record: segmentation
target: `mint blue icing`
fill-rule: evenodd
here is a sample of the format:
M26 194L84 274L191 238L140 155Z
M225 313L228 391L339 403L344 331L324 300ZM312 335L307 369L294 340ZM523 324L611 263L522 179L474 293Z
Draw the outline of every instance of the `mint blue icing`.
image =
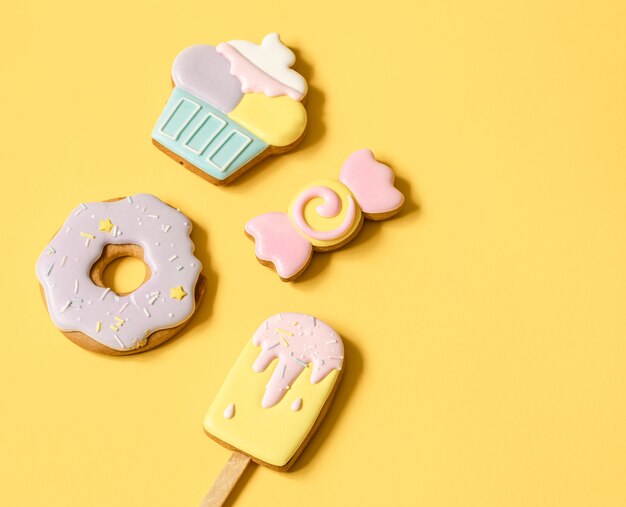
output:
M203 101L179 87L175 87L152 132L152 138L179 156L216 179L224 180L237 171L267 148L268 144L263 141L211 105Z

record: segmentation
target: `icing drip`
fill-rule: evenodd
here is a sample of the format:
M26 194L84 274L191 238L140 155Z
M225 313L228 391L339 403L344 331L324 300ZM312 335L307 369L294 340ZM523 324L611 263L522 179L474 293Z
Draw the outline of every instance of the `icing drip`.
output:
M302 398L298 398L294 400L291 405L291 410L294 411L299 411L302 407Z
M225 409L223 414L225 419L232 419L235 414L235 407L234 403L230 403Z
M257 329L252 338L254 345L263 347L252 367L257 372L263 372L274 359L278 359L278 363L267 385L262 402L264 408L272 407L280 401L296 379L307 368L311 368L310 379L311 383L316 384L326 377L333 369L341 370L343 362L343 344L338 334L329 326L315 317L296 313L276 314L267 320Z

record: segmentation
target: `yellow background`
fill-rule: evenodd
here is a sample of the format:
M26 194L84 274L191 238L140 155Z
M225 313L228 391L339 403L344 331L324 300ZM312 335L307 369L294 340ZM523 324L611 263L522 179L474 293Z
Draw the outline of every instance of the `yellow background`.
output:
M322 317L346 338L346 376L326 421L291 473L255 468L236 492L236 505L626 506L626 197L626 31L624 2L519 0L514 2L387 1L369 9L362 0L297 3L291 2L14 2L0 9L1 214L0 505L153 506L196 506L230 455L202 432L203 413L244 343L262 320L277 311L303 311ZM211 288L190 325L177 339L149 353L114 359L86 352L65 339L52 325L40 300L34 269L37 256L75 204L147 191L180 208L195 222L193 237ZM171 59L187 45L239 38L257 41L275 29L298 54L297 69L310 81L308 135L296 152L266 161L228 188L216 188L178 166L150 144L150 131L169 95ZM257 262L242 227L247 219L266 210L285 210L294 192L313 179L336 176L345 156L365 146L394 167L408 200L401 215L387 222L367 225L351 246L316 258L300 282L288 285Z

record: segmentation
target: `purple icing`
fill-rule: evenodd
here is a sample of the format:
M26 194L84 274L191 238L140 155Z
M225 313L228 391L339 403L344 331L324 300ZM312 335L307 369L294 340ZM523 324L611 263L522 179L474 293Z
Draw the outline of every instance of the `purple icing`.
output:
M36 268L37 276L44 289L49 313L56 326L64 331L79 331L111 349L123 351L135 349L145 345L147 337L155 331L174 327L188 319L195 310L194 289L201 270L201 262L193 255L194 245L190 238L191 222L185 215L149 194L139 194L114 202L100 202L81 204L73 210L69 217L39 257ZM129 295L119 296L109 289L95 285L89 275L91 267L101 254L106 244L137 244L143 248L145 261L151 268L151 278Z
M223 56L217 52L215 46L205 45L196 45L185 49L176 56L172 69L172 76L174 84L225 113L232 111L239 103L243 96L239 79L230 74L230 62Z

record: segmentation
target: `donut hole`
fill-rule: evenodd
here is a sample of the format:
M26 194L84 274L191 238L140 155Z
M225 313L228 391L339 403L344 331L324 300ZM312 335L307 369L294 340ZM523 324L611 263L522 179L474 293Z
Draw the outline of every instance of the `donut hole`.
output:
M138 245L133 244L117 245L110 244L105 246L102 254L91 268L90 277L95 284L104 288L109 288L118 295L123 296L135 291L149 279L151 275L150 267L144 262L143 249Z

